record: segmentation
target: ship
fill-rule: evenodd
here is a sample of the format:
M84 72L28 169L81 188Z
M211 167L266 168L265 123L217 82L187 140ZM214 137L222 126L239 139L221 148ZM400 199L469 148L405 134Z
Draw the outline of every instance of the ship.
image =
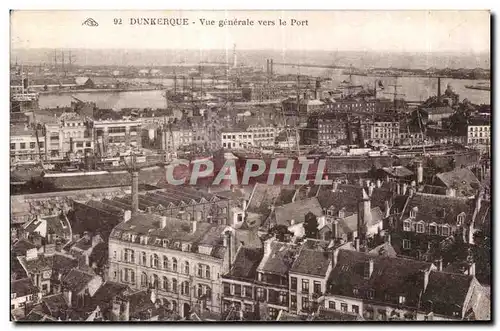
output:
M479 90L490 91L491 89L490 83L484 82L473 85L465 85L466 88L471 89Z

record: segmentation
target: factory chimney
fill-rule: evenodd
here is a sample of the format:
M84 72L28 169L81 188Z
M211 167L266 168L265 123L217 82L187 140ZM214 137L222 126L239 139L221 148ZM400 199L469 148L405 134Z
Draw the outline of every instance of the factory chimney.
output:
M138 210L139 203L138 190L138 178L139 174L138 171L132 171L132 183L131 187L132 203L132 213L133 215L137 214Z
M234 44L233 47L233 68L236 68L237 66L237 61L236 48L236 44Z
M270 62L270 71L271 77L273 74L274 69L273 66L273 59L271 59Z
M441 100L441 77L438 77L437 95L438 101L439 103Z

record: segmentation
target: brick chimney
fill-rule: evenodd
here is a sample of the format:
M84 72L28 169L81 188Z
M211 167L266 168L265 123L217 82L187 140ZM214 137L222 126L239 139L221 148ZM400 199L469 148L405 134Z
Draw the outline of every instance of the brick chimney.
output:
M417 184L422 184L423 182L424 171L422 162L420 161L418 162L417 163Z
M191 233L195 233L197 229L197 220L193 220L192 222L191 220Z
M334 249L332 253L332 268L335 268L338 262L338 257L339 249Z
M161 223L160 225L162 229L165 229L167 224L167 217L165 216L161 216Z
M133 171L131 175L132 177L131 193L132 197L132 214L134 215L138 213L139 206L138 187L138 178L139 174L137 171Z

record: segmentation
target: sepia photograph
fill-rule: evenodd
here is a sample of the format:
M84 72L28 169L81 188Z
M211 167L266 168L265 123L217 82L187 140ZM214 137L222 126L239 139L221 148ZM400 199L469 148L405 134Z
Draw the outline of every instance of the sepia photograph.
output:
M491 169L492 118L491 83L491 11L485 10L10 10L9 90L10 186L10 317L11 323L106 322L223 323L230 322L303 323L492 322Z

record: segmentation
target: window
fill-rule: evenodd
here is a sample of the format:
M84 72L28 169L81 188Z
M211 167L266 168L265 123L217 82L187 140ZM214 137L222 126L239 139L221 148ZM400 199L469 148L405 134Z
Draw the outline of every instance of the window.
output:
M143 272L141 275L141 287L147 287L148 283L148 279L147 274Z
M415 218L417 213L417 209L416 207L411 210L410 211L410 216L411 218Z
M295 277L291 277L291 289L292 291L296 291L297 289L297 278Z
M261 288L257 288L257 296L259 300L266 300L265 289Z
M26 143L20 143L20 149L25 149L26 147Z
M248 298L252 298L252 287L250 286L244 286L244 296Z
M335 301L329 301L329 308L334 310L336 309L336 305Z
M445 236L449 236L450 232L450 228L449 227L445 225L446 226L442 226L442 235Z
M353 295L357 296L359 294L359 290L357 288L353 288Z
M169 263L168 258L167 256L163 256L163 269L168 270L169 268Z
M177 272L177 262L176 258L172 258L172 270L175 272Z
M145 252L142 252L141 257L142 265L147 265L147 257Z
M187 281L183 281L185 282L182 282L181 287L181 294L183 295L187 295L185 296L189 295L189 283Z
M290 300L291 304L291 307L292 309L296 309L297 305L297 296L295 295L291 295L290 299L291 301Z
M178 288L177 279L173 278L175 279L172 279L172 292L176 293L178 292Z
M405 296L399 296L399 302L398 300L399 304L405 304L406 300Z
M465 215L466 214L462 213L457 216L457 226L462 226L464 224L465 220Z
M184 265L184 273L188 275L189 273L189 262L186 261Z
M374 290L368 290L367 292L367 296L369 299L373 299L374 297Z
M155 274L154 273L151 277L151 283L153 287L153 288L157 289L159 285L159 280L157 275Z
M341 303L341 311L343 312L347 312L348 310L348 305L345 303Z
M30 142L30 149L34 149L35 147L35 142Z
M150 266L153 268L158 268L159 266L159 258L157 254L153 254L152 256L151 254L150 261Z
M315 294L320 294L321 292L321 283L318 281L314 281L313 288Z
M309 301L308 297L302 297L302 309L305 310L303 309L308 309L309 305Z
M359 306L355 305L352 305L352 312L356 314L359 314Z
M411 231L411 222L408 220L407 220L403 222L403 231Z
M303 279L302 282L302 292L305 293L309 293L309 280Z
M13 150L17 149L16 148L16 144L15 143L11 143L10 145L10 149Z
M421 223L417 223L417 232L420 233L424 233L425 229L425 226L423 222L419 222Z
M410 241L406 239L403 239L402 245L403 243L403 249L411 249Z

